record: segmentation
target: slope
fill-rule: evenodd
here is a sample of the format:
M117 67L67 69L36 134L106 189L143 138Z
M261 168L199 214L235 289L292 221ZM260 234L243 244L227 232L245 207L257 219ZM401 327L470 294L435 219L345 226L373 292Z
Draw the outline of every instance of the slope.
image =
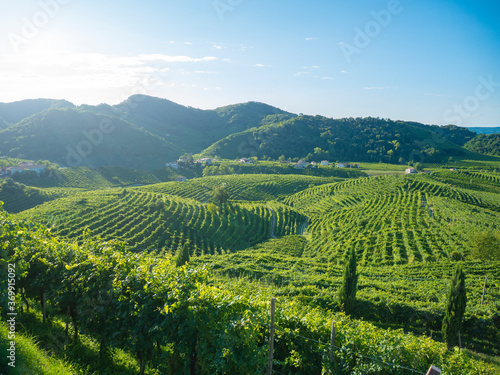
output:
M125 241L131 251L158 251L162 253L173 253L185 243L189 243L194 254L199 254L241 250L276 235L295 234L305 218L292 208L276 203L234 202L218 208L194 200L159 194L125 190L98 190L60 199L20 213L19 217L46 223L52 227L52 233L81 241L87 229L106 240L117 239Z
M204 110L183 106L168 100L144 95L134 95L116 106L103 105L95 106L84 106L80 108L103 114L119 117L162 137L183 148L186 152L197 153L211 144L235 132L239 132L255 126L260 126L262 121L268 116L277 116L294 116L275 107L260 103L252 102L224 107L213 110Z
M61 165L98 167L103 165L145 169L156 169L164 166L165 161L176 157L181 151L179 147L163 139L118 118L100 115L87 111L75 109L53 109L32 116L11 127L0 132L1 141L0 148L0 154L15 157L33 159L46 159Z
M45 99L30 99L9 103L0 103L0 118L11 124L15 124L22 120L35 114L49 109L62 108L74 108L73 104L65 100Z
M500 156L500 133L496 133L492 134L480 134L465 144L465 148L473 152L476 152L485 155L489 155Z
M361 118L331 119L319 116L302 116L287 121L263 126L231 135L217 142L202 152L206 155L217 155L223 158L231 159L244 156L270 157L277 160L282 154L287 158L300 157L312 160L316 158L324 158L332 160L342 160L395 163L405 164L409 161L431 163L447 161L450 157L476 159L481 156L470 152L450 141L423 127L417 127L405 122L373 118Z
M307 229L309 242L304 252L305 256L318 258L341 264L345 256L352 247L356 250L361 265L386 264L404 264L418 262L431 262L442 259L467 257L471 249L471 240L473 233L485 230L494 231L500 221L500 196L497 192L474 191L441 182L431 176L390 176L382 178L366 178L325 185L305 190L287 198L283 201L309 217L310 224ZM474 180L480 185L480 176ZM440 175L439 180L443 179L445 175Z

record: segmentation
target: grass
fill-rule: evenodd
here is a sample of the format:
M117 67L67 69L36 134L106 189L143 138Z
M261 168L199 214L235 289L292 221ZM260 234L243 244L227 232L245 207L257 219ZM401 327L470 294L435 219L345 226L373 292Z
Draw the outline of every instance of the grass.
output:
M21 355L18 360L20 364L26 364L26 367L22 367L20 372L14 372L14 374L56 374L60 375L71 374L83 374L87 375L108 374L135 375L139 373L139 365L135 356L117 348L112 348L101 358L99 354L99 344L98 340L84 333L79 335L77 342L73 338L72 326L70 324L69 337L65 335L65 317L55 315L51 315L51 319L46 324L42 324L42 317L39 308L32 309L17 316L21 333L18 337L22 337L28 344L24 346L19 345ZM32 336L36 337L37 343L35 346L33 339L28 338ZM147 374L156 374L156 370L150 370ZM6 328L2 324L2 338ZM45 371L38 370L41 365ZM18 343L23 343L22 339L18 339Z
M0 361L0 374L27 375L43 375L48 374L69 375L78 373L72 365L63 360L54 357L41 350L35 339L28 335L20 333L16 333L15 341L16 345L16 356L15 367L9 366L7 357L2 355ZM0 326L0 334L1 340L0 349L4 354L9 348L8 328L3 322Z

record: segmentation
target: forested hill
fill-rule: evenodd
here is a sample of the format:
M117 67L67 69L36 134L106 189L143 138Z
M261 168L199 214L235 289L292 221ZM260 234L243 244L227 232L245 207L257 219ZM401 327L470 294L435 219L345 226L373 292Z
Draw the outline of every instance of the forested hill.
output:
M491 155L500 156L500 132L495 134L480 134L476 137L467 143L464 147L469 150L475 152L487 155Z
M261 125L267 121L274 121L275 115L283 116L287 119L296 116L264 103L251 102L227 106L211 110L202 110L177 104L169 100L142 95L135 95L115 106L102 105L98 106L82 106L83 109L112 116L116 116L126 120L153 133L169 140L182 148L187 152L197 153L220 139L233 133L240 132L253 127ZM271 119L266 118L271 115Z
M25 119L19 123L1 131L0 155L5 155L36 160L42 159L55 162L61 165L97 167L102 166L117 166L144 169L157 169L163 167L166 160L173 159L182 153L182 149L164 139L150 133L116 117L110 117L72 108L65 109L54 109L42 112Z
M66 100L44 99L31 99L29 100L25 100L9 103L0 103L0 119L2 119L6 122L11 124L15 124L29 116L53 108L71 108L75 106ZM0 129L3 128L0 120Z
M9 125L9 124L5 122L1 117L0 120L0 130L7 128Z
M280 123L266 125L235 134L219 141L204 151L204 155L215 155L230 159L243 156L256 156L260 158L270 157L277 160L282 154L286 158L302 157L308 159L351 160L372 162L403 163L410 161L431 163L447 161L451 157L462 157L475 158L475 155L446 138L457 138L462 140L466 137L459 127L449 127L440 135L431 131L432 127L423 125L416 126L412 123L375 118L356 118L334 119L318 116L301 116Z

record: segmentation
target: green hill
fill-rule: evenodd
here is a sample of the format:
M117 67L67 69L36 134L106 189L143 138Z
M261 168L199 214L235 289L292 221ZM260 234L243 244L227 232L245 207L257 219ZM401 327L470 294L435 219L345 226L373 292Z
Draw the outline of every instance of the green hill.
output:
M74 108L73 104L65 100L45 99L30 99L9 103L0 103L0 118L11 124L15 124L22 120L35 114L49 109L64 108ZM2 127L0 124L0 130Z
M310 240L304 254L335 262L343 262L343 258L350 248L356 248L361 264L403 264L423 261L429 262L452 257L452 252L461 257L470 254L472 234L485 230L496 231L500 218L500 201L498 193L473 191L456 186L450 187L449 182L443 183L432 177L418 175L409 177L391 176L380 178L366 178L325 185L305 190L287 198L283 201L309 217L308 235ZM440 181L445 175L439 175Z
M451 157L456 158L465 157L472 158L471 153L445 138L440 136L424 127L413 126L409 123L373 118L359 118L333 119L317 116L303 116L275 124L267 125L231 135L217 142L201 153L207 155L217 155L223 158L232 159L244 156L270 157L277 160L282 154L287 158L301 157L310 160L324 159L345 161L349 160L406 164L409 161L431 163L446 161Z
M71 108L72 109L50 110L36 114L0 132L0 137L3 141L0 145L0 154L21 158L50 160L61 165L98 167L103 166L118 166L151 170L161 168L167 160L175 159L182 151L179 147L163 139L120 119Z
M126 252L119 243L102 241L88 236L78 245L54 238L43 228L29 223L17 222L0 210L0 235L3 240L2 267L2 287L6 288L8 279L5 264L28 265L15 282L23 288L24 306L28 301L32 310L19 310L16 320L20 321L19 360L24 359L25 372L35 369L38 360L51 370L63 373L65 364L77 373L140 373L146 373L187 373L194 367L199 374L229 373L254 374L265 370L269 345L269 298L277 295L275 322L274 369L280 373L320 374L331 370L335 373L376 373L385 375L410 372L424 373L432 363L447 373L459 375L494 374L495 368L472 358L464 351L448 350L445 345L427 337L405 333L401 330L383 329L365 321L348 318L344 314L320 307L322 300L333 299L341 277L339 268L315 262L297 260L293 267L297 276L312 276L307 280L295 279L283 288L275 288L273 280L233 279L218 276L201 266L176 267L169 256L163 258ZM396 291L417 282L430 289L414 291L412 295L404 295L407 301L424 299L426 295L439 301L448 286L435 278L448 278L453 265L447 264L433 270L409 269L361 269L360 299L357 306L390 319L399 316L409 322L423 318L432 324L434 309L411 315L414 310L402 308ZM281 262L275 251L279 251L286 262L291 258L283 253L288 245L294 251L301 247L302 239L296 239L283 243L273 242L254 249L257 253L246 257L265 272L272 268L272 261ZM32 351L28 354L23 335L26 330L42 336L39 345L65 361L52 364L31 344ZM497 266L486 268L479 264L466 267L468 275L497 275ZM484 332L495 324L478 313L479 330ZM371 305L363 299L376 293L380 303ZM0 313L5 314L7 310L5 295L1 295ZM50 312L50 319L42 324L40 310ZM332 323L336 333L332 346L329 341ZM488 298L495 298L498 288L495 284L493 293L488 289ZM481 288L476 286L472 295L475 300ZM68 319L68 337L65 333L64 319ZM136 356L124 358L123 350ZM385 291L390 288L395 298ZM0 365L5 368L5 356ZM495 306L487 302L489 310ZM496 338L488 335L484 340ZM6 335L3 327L0 336Z
M90 190L93 189L101 189L113 187L123 187L133 185L146 185L175 180L177 174L169 169L151 171L130 169L119 167L101 167L97 168L79 167L74 168L50 168L45 172L40 175L27 172L15 174L12 178L16 181L30 186L42 188L77 188Z
M493 134L480 134L465 144L465 148L473 152L488 155L500 156L500 133Z
M10 126L10 125L1 118L0 119L0 130L4 129Z
M55 200L55 199L77 193L76 189L40 189L27 186L16 182L11 179L4 181L0 181L0 202L3 202L3 207L7 212L16 213L35 207L49 201Z
M278 115L291 117L293 115L266 104L252 102L224 107L213 110L204 110L183 106L168 100L142 95L134 95L116 106L103 105L95 106L81 106L84 109L111 116L119 117L159 136L165 138L179 146L186 152L196 153L207 147L218 140L235 132L239 132L255 126L260 126L262 121L266 121L267 116L273 116Z
M54 201L23 212L20 217L48 223L55 234L74 239L81 240L86 229L106 240L119 239L127 243L132 251L154 251L174 253L176 249L186 243L190 244L192 253L200 254L240 250L274 236L298 233L305 218L290 207L275 203L233 202L218 208L214 205L211 207L193 200L155 193L147 193L136 190L130 191L123 190L101 191L83 193Z

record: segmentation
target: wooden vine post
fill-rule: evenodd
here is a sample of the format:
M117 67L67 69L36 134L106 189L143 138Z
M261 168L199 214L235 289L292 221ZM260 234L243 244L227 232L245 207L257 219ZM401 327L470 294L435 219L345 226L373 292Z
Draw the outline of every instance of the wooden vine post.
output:
M271 299L271 313L270 328L269 349L269 355L268 362L267 375L271 375L272 373L273 362L274 342L275 325L274 321L275 315L275 300L276 300L273 296Z
M333 353L335 345L336 333L335 325L335 321L332 321L331 334L330 350L329 354L330 364L331 366L333 363Z

